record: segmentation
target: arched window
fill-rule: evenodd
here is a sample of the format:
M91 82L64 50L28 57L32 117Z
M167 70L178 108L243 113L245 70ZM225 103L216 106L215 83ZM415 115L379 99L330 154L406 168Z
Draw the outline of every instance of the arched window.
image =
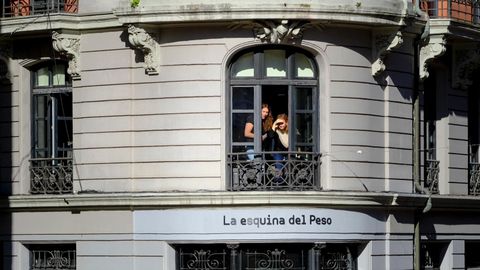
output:
M229 70L229 118L228 141L229 163L231 171L231 189L236 190L250 189L252 185L261 188L270 188L278 186L284 188L316 188L316 175L318 155L319 132L318 109L318 70L312 56L307 52L287 47L260 47L244 51L233 58ZM252 167L254 163L262 165ZM298 172L302 173L301 177Z
M72 150L73 144L72 140L73 136L72 131L72 85L70 76L67 73L67 65L62 62L56 61L36 66L32 71L32 148L31 171L32 175L31 190L32 193L67 193L72 191ZM57 181L52 181L51 177L55 177Z

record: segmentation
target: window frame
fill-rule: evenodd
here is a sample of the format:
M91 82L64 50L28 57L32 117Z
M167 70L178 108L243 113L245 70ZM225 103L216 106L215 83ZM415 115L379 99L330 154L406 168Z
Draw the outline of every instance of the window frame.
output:
M61 115L58 111L58 106L60 106L63 101L61 97L57 97L66 94L71 96L66 100L70 102L69 106L72 106L73 99L72 96L72 79L67 71L68 65L66 62L60 61L49 61L37 65L32 69L31 84L31 117L32 121L31 128L31 154L32 158L58 158L58 151L69 152L73 150L73 112L69 113L72 115L68 116ZM66 147L61 151L62 147L58 145L58 136L59 132L57 123L63 121L70 121L70 130L67 130L70 144L70 147ZM48 126L46 132L47 136L47 144L43 151L37 147L38 135L39 128L37 122L41 118L45 118L46 126ZM36 99L42 97L46 97L47 103L52 102L52 107L46 106L47 111L44 117L39 116ZM53 69L59 65L63 65L63 74L65 77L65 83L60 85L54 85L53 80L55 74ZM48 68L48 86L37 86L38 71L45 67ZM38 154L42 151L46 153L46 157ZM54 133L51 128L48 128L53 125Z
M237 52L231 60L227 69L227 80L226 85L227 93L226 97L227 111L227 125L228 127L226 135L227 139L227 152L231 153L234 145L243 145L233 142L233 129L232 125L234 109L233 106L233 87L254 87L254 106L253 110L254 120L254 130L261 130L260 119L262 97L262 86L288 86L288 105L289 127L295 127L294 113L295 101L293 93L295 88L307 87L311 87L312 91L312 108L311 113L313 117L312 121L313 129L313 138L312 142L313 152L320 152L320 130L321 126L320 122L319 77L319 69L314 56L307 51L300 48L282 45L272 46L267 45L250 48ZM286 72L286 77L268 77L266 74L266 68L264 58L264 52L270 50L285 50ZM235 78L233 72L233 67L237 60L247 53L253 53L253 58L254 77L243 77ZM296 72L295 57L296 52L305 55L312 67L314 76L311 78L297 76ZM254 134L254 147L256 150L261 149L261 134L258 132ZM289 142L296 142L293 132L289 132Z

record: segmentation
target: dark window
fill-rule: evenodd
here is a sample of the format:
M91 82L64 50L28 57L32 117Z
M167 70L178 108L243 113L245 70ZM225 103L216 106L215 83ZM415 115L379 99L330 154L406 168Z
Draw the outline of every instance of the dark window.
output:
M32 183L31 187L32 193L60 193L71 192L71 167L72 149L73 145L72 140L72 93L71 80L66 71L66 66L64 63L54 62L47 65L43 65L33 70L32 107L32 161L31 165L32 179ZM57 181L47 182L48 178L57 177Z
M422 269L440 269L440 268L448 246L448 243L440 242L425 242L421 244L421 255Z
M316 164L318 157L319 128L318 113L318 71L312 57L309 53L287 47L260 47L240 53L234 58L230 67L229 80L229 121L230 125L229 134L229 159L232 163L232 189L249 189L255 181L255 188L270 188L280 183L286 187L314 188ZM251 170L252 160L262 163ZM287 123L283 126L279 126L282 121ZM302 171L297 175L293 170ZM264 110L269 111L265 116Z
M480 249L480 242L466 242L465 245L465 268L468 269L480 269L480 257L478 256L478 252Z
M437 76L433 70L430 75L424 83L424 97L423 101L424 125L423 124L424 132L424 186L429 189L433 193L438 193L439 162L437 159L437 122L438 118L437 107L437 82L436 84Z
M76 250L75 245L67 244L60 244L56 245L50 244L43 245L29 245L30 255L30 270L72 270L76 269Z
M480 155L479 151L480 143L480 108L479 110L480 102L480 95L476 89L470 89L468 95L468 129L469 151L469 194L474 195L480 195Z

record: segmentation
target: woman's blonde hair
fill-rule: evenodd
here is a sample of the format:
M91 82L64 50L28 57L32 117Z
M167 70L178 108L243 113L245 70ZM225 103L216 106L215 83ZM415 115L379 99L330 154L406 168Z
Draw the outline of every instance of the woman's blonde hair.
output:
M288 116L285 114L279 114L278 116L277 114L276 120L283 120L285 122L286 126L285 132L288 132Z

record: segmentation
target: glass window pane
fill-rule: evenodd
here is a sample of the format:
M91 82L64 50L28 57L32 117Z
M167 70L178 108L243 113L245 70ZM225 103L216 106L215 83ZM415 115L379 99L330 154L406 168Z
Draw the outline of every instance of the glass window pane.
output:
M232 92L233 92L232 97L232 108L235 109L253 109L254 105L254 94L253 87L233 87Z
M312 110L313 104L313 92L311 88L297 88L295 92L296 98L296 109L299 110Z
M247 53L238 58L237 61L233 64L232 69L232 76L235 77L253 77L254 75L254 54L252 53Z
M36 78L35 83L36 81L36 86L49 86L49 72L48 67L42 67L44 68L40 68L36 73Z
M296 126L296 142L299 143L309 143L307 144L313 143L313 135L314 137L313 128L313 118L312 114L308 113L297 113L296 116L295 120Z
M60 64L58 64L54 66L53 71L53 85L56 86L65 85L66 83L65 78L66 80L65 71L65 66Z
M295 68L297 77L301 77L314 78L314 69L310 60L310 59L303 54L297 53L295 53L295 62L296 66Z
M264 54L265 59L266 75L268 77L286 77L286 66L285 51L281 50L266 50Z
M246 138L244 135L245 126L247 122L251 122L253 118L253 113L233 113L232 116L232 142L252 142L252 146L253 144L253 139L250 138Z
M38 158L44 157L48 157L49 134L47 118L49 109L49 101L48 96L43 95L41 96L35 96L35 128L34 132L35 134L35 140L34 144L35 148L35 157Z
M55 94L58 100L57 117L57 145L59 149L57 151L57 155L60 157L67 157L71 154L70 150L72 147L72 99L70 93L62 93L60 94Z

